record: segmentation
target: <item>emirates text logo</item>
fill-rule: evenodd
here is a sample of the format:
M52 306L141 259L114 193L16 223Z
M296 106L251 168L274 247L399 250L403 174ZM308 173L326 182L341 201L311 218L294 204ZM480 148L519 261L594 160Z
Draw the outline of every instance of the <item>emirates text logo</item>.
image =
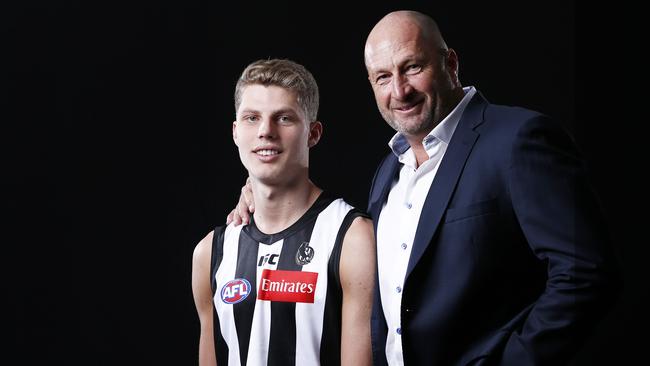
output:
M314 272L276 270L264 269L261 276L261 281L258 294L258 300L263 300L285 302L292 302L313 303L317 282L318 273Z

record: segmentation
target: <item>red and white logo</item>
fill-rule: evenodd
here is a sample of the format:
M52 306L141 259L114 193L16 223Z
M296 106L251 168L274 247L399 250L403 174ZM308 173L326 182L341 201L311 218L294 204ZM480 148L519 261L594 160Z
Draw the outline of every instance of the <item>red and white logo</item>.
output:
M272 301L289 302L314 303L314 296L316 288L318 273L314 272L277 270L264 269L261 276L261 281L258 293L258 299Z
M245 279L238 278L228 282L222 287L221 294L222 301L227 304L234 304L243 301L250 293L251 287L250 282Z

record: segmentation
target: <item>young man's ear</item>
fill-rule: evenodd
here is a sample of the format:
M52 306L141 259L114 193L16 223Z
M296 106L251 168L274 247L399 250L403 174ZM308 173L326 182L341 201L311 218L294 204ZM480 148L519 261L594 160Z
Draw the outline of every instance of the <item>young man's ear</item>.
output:
M234 143L238 146L237 135L236 126L237 128L237 121L233 121L232 126L232 135Z
M309 132L308 145L310 148L316 145L319 141L322 135L323 129L323 127L320 121L315 121L310 124L309 128Z

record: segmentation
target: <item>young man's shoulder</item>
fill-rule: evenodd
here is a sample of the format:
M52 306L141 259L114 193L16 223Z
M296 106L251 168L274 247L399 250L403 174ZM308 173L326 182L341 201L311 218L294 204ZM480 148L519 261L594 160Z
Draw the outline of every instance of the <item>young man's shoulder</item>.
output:
M337 207L348 215L352 215L352 216L356 217L360 216L369 218L369 215L362 209L349 202L343 198L339 197L340 198L331 199L330 205L337 205Z
M239 229L246 225L242 224L236 225L233 223L229 223L231 224L217 226L211 231L203 238L197 243L195 250L200 250L204 251L212 248L215 240L224 240L225 236L238 231L237 229Z
M214 234L217 229L211 231L203 238L199 241L195 247L194 252L194 258L203 258L206 256L211 256L212 242L213 242Z
M373 225L372 221L366 214L359 210L359 215L354 217L346 234L346 240L350 241L359 242L368 242L369 240L373 240Z

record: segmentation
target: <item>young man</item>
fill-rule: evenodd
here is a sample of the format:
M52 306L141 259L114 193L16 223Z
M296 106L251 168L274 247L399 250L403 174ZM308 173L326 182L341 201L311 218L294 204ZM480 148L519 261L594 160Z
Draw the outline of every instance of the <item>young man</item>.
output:
M309 149L319 142L323 125L316 120L319 100L316 81L305 68L290 60L257 60L245 69L236 85L235 96L236 120L233 124L233 139L238 148L241 161L249 173L256 209L250 224L218 227L199 242L194 252L192 287L201 325L199 365L369 365L371 361L370 319L375 270L375 254L372 222L341 199L332 199L308 179Z

